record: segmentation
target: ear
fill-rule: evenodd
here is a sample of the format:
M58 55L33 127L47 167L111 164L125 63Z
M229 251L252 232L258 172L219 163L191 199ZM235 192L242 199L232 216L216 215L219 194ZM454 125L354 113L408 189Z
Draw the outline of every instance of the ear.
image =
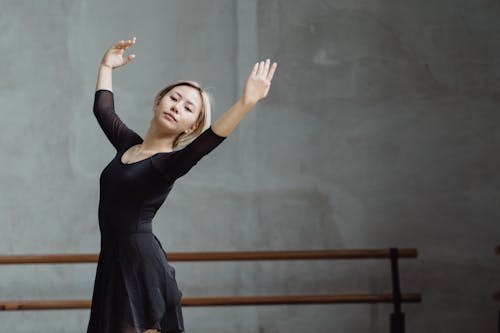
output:
M196 122L195 124L183 132L186 134L189 134L193 132L198 128L198 124Z

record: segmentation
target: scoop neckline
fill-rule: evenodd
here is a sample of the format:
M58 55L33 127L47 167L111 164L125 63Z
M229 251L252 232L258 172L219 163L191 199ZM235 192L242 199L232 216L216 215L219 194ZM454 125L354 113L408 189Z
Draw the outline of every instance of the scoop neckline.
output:
M136 161L131 163L124 163L122 160L123 155L132 147L129 147L129 148L121 153L118 159L120 164L125 166L130 165L141 163L141 162L149 160L153 157L160 154L169 154L174 152L175 151L165 152L158 152L147 157L141 160Z

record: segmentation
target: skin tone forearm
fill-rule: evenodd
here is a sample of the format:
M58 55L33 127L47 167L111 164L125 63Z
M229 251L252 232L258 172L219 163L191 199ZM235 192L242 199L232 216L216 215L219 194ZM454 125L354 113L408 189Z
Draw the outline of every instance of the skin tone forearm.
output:
M242 97L225 113L216 121L213 123L212 128L215 134L225 137L231 133L243 118L255 105L260 100L266 97L269 91L272 79L277 66L276 62L271 65L269 58L264 62L256 63L246 82Z
M245 104L241 98L232 106L217 120L211 126L214 133L218 135L223 137L227 137L241 121L247 113L251 110L254 105Z
M97 80L96 87L96 91L101 89L106 90L112 91L112 68L102 64L99 67Z

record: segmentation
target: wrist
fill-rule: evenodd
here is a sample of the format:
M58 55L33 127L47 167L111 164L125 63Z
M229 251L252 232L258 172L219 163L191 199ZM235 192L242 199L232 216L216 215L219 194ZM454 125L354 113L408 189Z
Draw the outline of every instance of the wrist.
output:
M101 61L100 66L101 69L106 69L111 70L114 68L110 65L105 63L106 62Z
M246 99L243 97L241 98L240 98L239 102L245 109L249 110L254 107L257 103L257 101L253 101Z

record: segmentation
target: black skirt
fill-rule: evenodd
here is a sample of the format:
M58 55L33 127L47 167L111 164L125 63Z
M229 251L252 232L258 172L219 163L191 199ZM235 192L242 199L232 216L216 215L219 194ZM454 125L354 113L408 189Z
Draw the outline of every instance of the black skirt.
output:
M150 230L118 235L101 235L101 247L94 286L90 318L87 333L141 333L149 329L155 329L163 333L173 333L184 332L181 304L182 293L178 288L175 278L175 269L168 263L162 245Z

